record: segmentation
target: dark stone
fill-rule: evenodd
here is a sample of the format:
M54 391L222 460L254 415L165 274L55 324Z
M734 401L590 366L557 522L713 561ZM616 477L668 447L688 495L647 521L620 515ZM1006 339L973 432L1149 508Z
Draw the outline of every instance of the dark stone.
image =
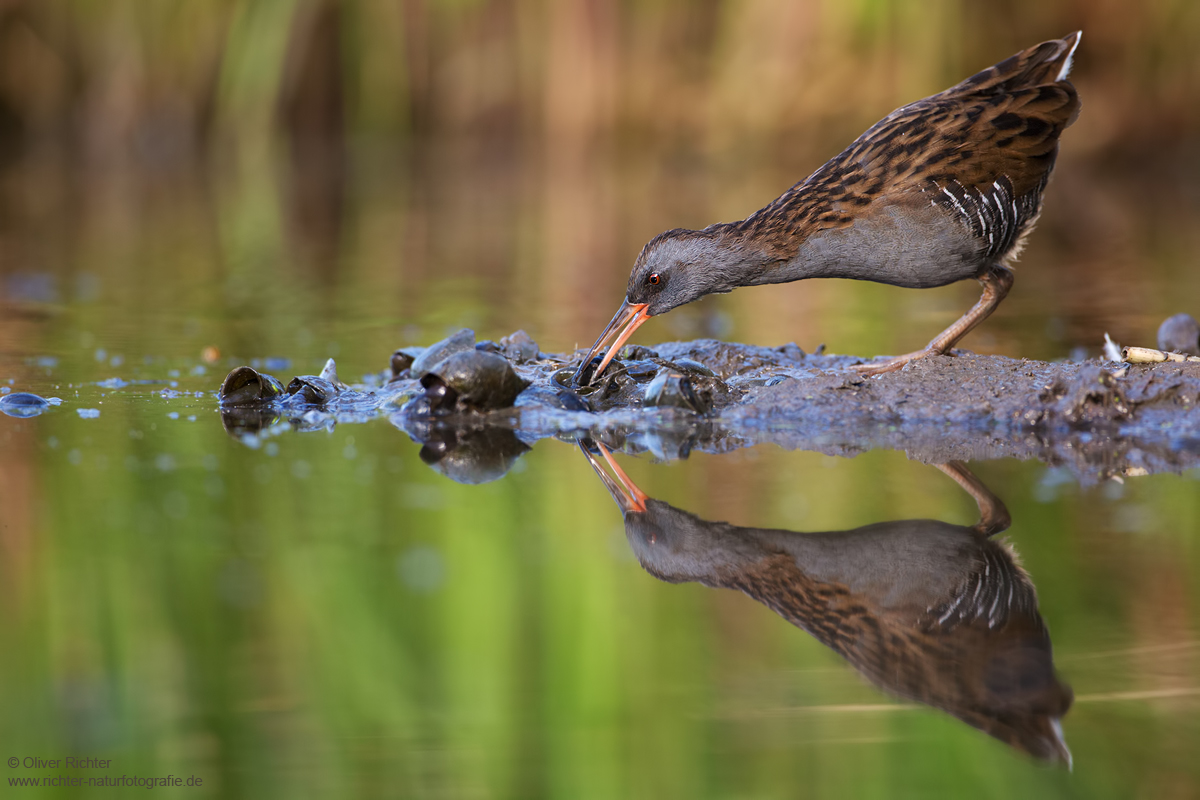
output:
M414 362L416 358L424 350L419 348L404 348L396 350L392 355L390 361L391 381L404 377Z
M512 334L500 340L501 352L514 363L522 364L539 359L540 349L537 343L523 330L518 330Z
M285 400L285 405L292 406L299 404L312 405L324 405L340 393L339 388L331 381L321 376L297 376L288 385L285 391L288 396Z
M572 411L591 411L592 409L587 399L583 397L575 392L568 389L562 389L556 395L556 399L559 405L563 410Z
M225 378L218 392L219 403L223 406L252 405L269 403L284 393L284 388L281 382L272 376L258 371L248 366L234 368Z
M473 331L469 329L462 329L453 335L434 344L424 350L414 361L410 368L410 375L414 378L420 379L436 365L458 352L473 351L475 346L475 336Z
M452 405L454 409L484 411L511 407L520 393L530 384L518 376L506 359L497 354L476 350L470 350L455 353L427 371L420 381L428 395L431 391L439 393L439 402L433 407L438 411L450 411ZM447 394L438 386L443 386L455 393L451 400L446 400Z

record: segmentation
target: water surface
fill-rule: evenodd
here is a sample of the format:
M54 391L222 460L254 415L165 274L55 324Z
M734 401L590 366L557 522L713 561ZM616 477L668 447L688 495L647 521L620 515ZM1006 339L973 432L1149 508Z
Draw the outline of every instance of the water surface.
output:
M1197 474L1161 474L1093 484L1051 464L1007 461L969 465L1013 521L999 537L1030 577L1058 679L1074 697L1060 724L1074 770L1048 765L946 711L895 695L766 603L733 589L664 581L644 568L621 511L574 441L541 440L498 481L457 484L418 459L419 445L384 418L301 433L283 425L250 439L225 433L213 394L229 367L252 362L286 377L315 372L332 355L346 380L382 370L395 346L430 342L465 324L487 339L524 326L549 350L591 340L618 302L625 266L654 227L711 222L712 207L688 209L691 219L629 222L655 204L607 173L487 173L487 203L451 170L428 183L397 167L404 191L383 190L381 176L356 181L332 229L302 225L269 174L235 180L81 181L32 166L6 184L10 196L44 200L6 207L0 385L63 400L36 418L0 417L0 695L3 756L53 758L76 754L112 760L111 770L9 769L6 778L93 774L202 777L196 796L779 797L917 796L1060 797L1190 796L1200 790L1200 644ZM668 463L614 454L640 491L700 521L799 534L903 526L906 520L965 530L980 518L976 501L938 469L886 451L845 459L769 445ZM646 326L643 341L712 334L764 344L838 342L841 351L901 352L918 344L973 301L971 286L918 295L884 287L832 282L771 295L751 290ZM1130 337L1173 311L1166 302L1083 308L1044 288L1062 244L1053 216L1010 297L975 346L1016 355L1066 357L1114 319ZM1147 297L1169 298L1170 259L1144 262ZM803 313L763 315L801 297ZM608 186L629 204L582 187Z

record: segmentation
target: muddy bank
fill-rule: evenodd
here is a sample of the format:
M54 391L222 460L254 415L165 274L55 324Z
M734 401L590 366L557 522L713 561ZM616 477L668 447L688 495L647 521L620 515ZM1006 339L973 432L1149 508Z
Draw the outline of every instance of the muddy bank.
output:
M692 451L721 452L761 443L847 456L877 448L901 450L920 461L1032 458L1067 467L1084 481L1200 467L1200 363L1129 364L1097 361L1050 363L966 353L919 360L894 373L865 378L851 369L861 358L805 353L794 345L768 348L703 340L626 348L600 379L583 388L570 379L584 353L546 354L521 331L498 342L476 342L468 331L426 348L407 348L393 355L388 371L351 387L338 381L332 363L321 376L299 376L286 386L263 375L261 385L273 387L264 397L247 397L245 372L222 398L227 427L241 436L283 419L304 430L384 416L426 447L421 454L430 464L447 463L466 480L474 461L481 462L480 480L494 478L538 438L588 436L630 453L649 452L661 459L684 458Z
M771 385L750 387L740 402L716 415L721 427L745 438L846 456L878 447L901 450L921 461L976 460L1007 457L1032 458L1066 466L1085 479L1101 479L1117 475L1180 470L1200 465L1200 364L1129 365L1106 362L1049 363L964 353L918 361L897 372L864 379L847 368L858 361L807 356L802 362L807 368Z

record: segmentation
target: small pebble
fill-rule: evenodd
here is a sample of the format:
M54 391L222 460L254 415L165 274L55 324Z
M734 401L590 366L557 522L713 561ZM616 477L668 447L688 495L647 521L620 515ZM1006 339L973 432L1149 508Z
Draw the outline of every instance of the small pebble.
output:
M81 419L91 419L98 418L101 413L99 409L85 408L81 408L76 410Z
M1200 356L1200 324L1190 314L1181 313L1173 316L1164 321L1159 328L1157 336L1159 349L1165 351Z

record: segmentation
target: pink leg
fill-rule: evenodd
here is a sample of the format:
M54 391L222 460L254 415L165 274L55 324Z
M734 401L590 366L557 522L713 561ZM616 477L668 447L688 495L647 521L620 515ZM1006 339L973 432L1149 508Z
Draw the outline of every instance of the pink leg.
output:
M1013 272L1005 266L995 265L979 279L984 291L979 301L968 312L929 343L925 349L895 357L884 362L858 365L853 368L864 375L876 375L898 370L908 363L922 357L945 354L964 336L990 315L1009 292L1014 280Z

